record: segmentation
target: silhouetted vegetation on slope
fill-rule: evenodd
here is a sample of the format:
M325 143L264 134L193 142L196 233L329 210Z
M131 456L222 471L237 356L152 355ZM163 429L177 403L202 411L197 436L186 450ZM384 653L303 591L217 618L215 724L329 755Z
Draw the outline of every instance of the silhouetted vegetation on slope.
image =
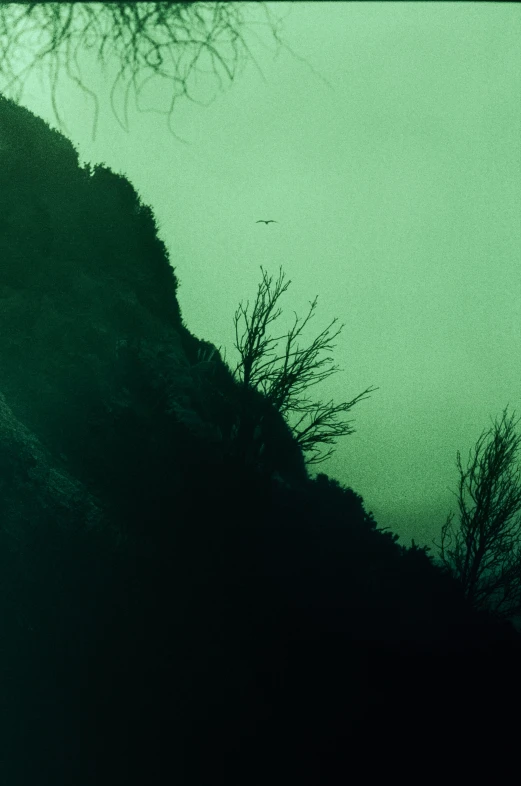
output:
M377 757L397 729L412 739L418 727L425 735L438 729L440 707L456 700L458 721L470 736L476 733L476 706L483 715L498 713L503 690L516 697L514 664L519 658L519 638L512 628L469 606L460 582L434 564L424 549L400 547L394 534L380 530L357 492L324 475L309 479L301 451L282 415L260 391L240 384L209 342L199 341L183 326L176 297L176 280L156 235L153 219L124 179L100 169L91 177L77 168L63 138L0 99L11 148L11 180L1 177L3 206L11 211L1 240L0 313L3 374L0 402L0 554L3 588L0 605L4 642L0 662L11 683L5 699L6 783L92 784L173 783L188 784L339 783L334 770L354 768L362 744L374 746ZM26 160L17 148L18 138L28 147ZM12 184L18 168L25 191Z

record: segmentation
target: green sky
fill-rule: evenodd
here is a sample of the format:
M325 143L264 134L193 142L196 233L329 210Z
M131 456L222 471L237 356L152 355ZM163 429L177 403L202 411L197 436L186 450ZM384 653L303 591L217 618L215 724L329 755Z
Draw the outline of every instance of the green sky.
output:
M333 458L318 467L361 493L380 526L389 526L407 543L432 544L455 501L457 449L465 458L479 435L507 404L521 414L521 10L514 4L474 3L268 3L274 17L286 16L281 35L302 60L281 49L276 58L267 31L253 27L249 45L262 72L250 61L232 86L207 107L180 101L173 118L173 128L188 144L175 140L161 114L130 111L130 133L121 130L107 103L112 80L83 56L85 83L101 97L97 141L91 142L93 105L64 75L57 102L82 160L101 162L126 174L156 214L180 282L179 297L184 318L194 333L226 348L228 360L234 359L233 313L241 299L254 298L262 266L276 275L280 264L292 283L282 300L281 327L290 326L294 309L302 317L317 294L318 310L307 334L311 341L336 315L346 326L338 338L333 358L343 370L312 391L323 400L348 401L371 385L380 388L352 410L356 433L340 440ZM35 76L28 81L20 102L55 126L48 84ZM160 81L143 91L140 106L166 109L172 92ZM200 76L201 98L213 93ZM255 224L258 218L276 219L279 224Z

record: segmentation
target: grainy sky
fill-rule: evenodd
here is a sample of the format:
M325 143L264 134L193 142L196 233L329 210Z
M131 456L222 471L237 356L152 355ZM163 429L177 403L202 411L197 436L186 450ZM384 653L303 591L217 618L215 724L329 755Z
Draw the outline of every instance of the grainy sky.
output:
M516 4L473 3L267 3L274 18L285 18L280 34L299 57L275 48L266 29L252 25L248 43L259 67L249 61L230 88L216 93L211 78L198 77L199 98L217 97L208 107L180 101L171 120L174 131L188 143L180 143L168 130L165 116L129 109L129 134L118 125L108 102L115 69L104 74L87 55L80 57L85 82L101 98L97 141L92 142L93 106L64 74L58 92L58 106L82 161L101 162L125 174L155 212L180 283L179 296L183 315L192 332L226 349L227 359L235 361L233 315L240 300L254 299L262 266L276 276L280 264L292 283L280 302L283 312L276 335L291 325L294 310L303 318L316 294L319 306L306 334L310 342L336 315L345 325L332 356L342 370L310 392L322 400L348 401L373 384L379 389L352 410L356 433L340 439L333 458L317 467L358 491L381 527L389 526L406 543L433 544L450 509L456 511L457 449L465 458L479 435L507 405L521 415L521 10ZM35 76L29 79L20 102L55 126L48 81ZM141 93L140 107L167 109L172 91L160 79ZM256 224L259 218L276 219L278 224ZM122 89L114 101L121 112Z

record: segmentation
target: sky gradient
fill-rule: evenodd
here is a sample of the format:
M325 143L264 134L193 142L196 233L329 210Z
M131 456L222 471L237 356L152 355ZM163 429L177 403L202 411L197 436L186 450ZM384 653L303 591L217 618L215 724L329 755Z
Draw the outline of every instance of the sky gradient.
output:
M164 115L129 110L129 134L119 126L110 108L109 95L115 70L103 74L90 55L80 57L85 83L99 95L100 115L96 141L92 141L93 103L63 74L57 104L82 161L101 162L126 175L155 213L180 283L178 292L183 318L193 333L225 348L227 360L235 362L233 316L240 300L254 300L262 266L276 277L280 264L291 284L279 303L284 311L272 334L277 335L292 324L294 310L304 318L311 300L318 295L316 314L305 334L310 342L336 315L345 325L332 354L341 371L310 391L314 399L348 401L371 385L379 388L350 412L357 433L339 439L333 458L316 467L358 491L381 527L391 527L404 543L433 544L450 509L456 511L456 451L465 458L481 433L507 405L521 414L521 12L516 4L426 3L267 3L273 17L285 19L280 34L298 56L275 46L265 28L252 26L248 41L258 65L248 62L234 83L206 107L180 100L171 123L184 144L169 133ZM48 82L34 75L27 82L20 102L55 127ZM140 107L167 109L171 92L159 79L140 96ZM212 82L199 77L202 99L213 95ZM279 224L256 224L257 219L276 219ZM123 106L120 91L115 108Z

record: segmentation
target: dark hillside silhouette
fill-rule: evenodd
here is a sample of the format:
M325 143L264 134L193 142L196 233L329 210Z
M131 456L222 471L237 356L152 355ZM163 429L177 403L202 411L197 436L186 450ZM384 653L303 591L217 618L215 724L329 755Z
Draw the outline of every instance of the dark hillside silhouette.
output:
M68 140L13 103L0 98L0 146L4 138L9 155L0 147L0 222L0 582L2 709L0 728L0 778L6 785L101 786L174 783L184 785L338 784L359 777L360 767L399 777L431 739L458 740L450 749L451 767L460 755L469 778L468 746L485 734L489 751L498 719L510 718L519 698L520 638L512 626L471 605L458 578L436 566L425 549L401 547L395 534L380 529L358 493L323 474L309 478L302 449L281 412L263 391L236 378L212 343L192 336L182 319L177 298L177 281L152 215L127 180L103 167L82 170ZM423 753L417 780L433 762ZM507 745L500 753L509 762L518 749Z

